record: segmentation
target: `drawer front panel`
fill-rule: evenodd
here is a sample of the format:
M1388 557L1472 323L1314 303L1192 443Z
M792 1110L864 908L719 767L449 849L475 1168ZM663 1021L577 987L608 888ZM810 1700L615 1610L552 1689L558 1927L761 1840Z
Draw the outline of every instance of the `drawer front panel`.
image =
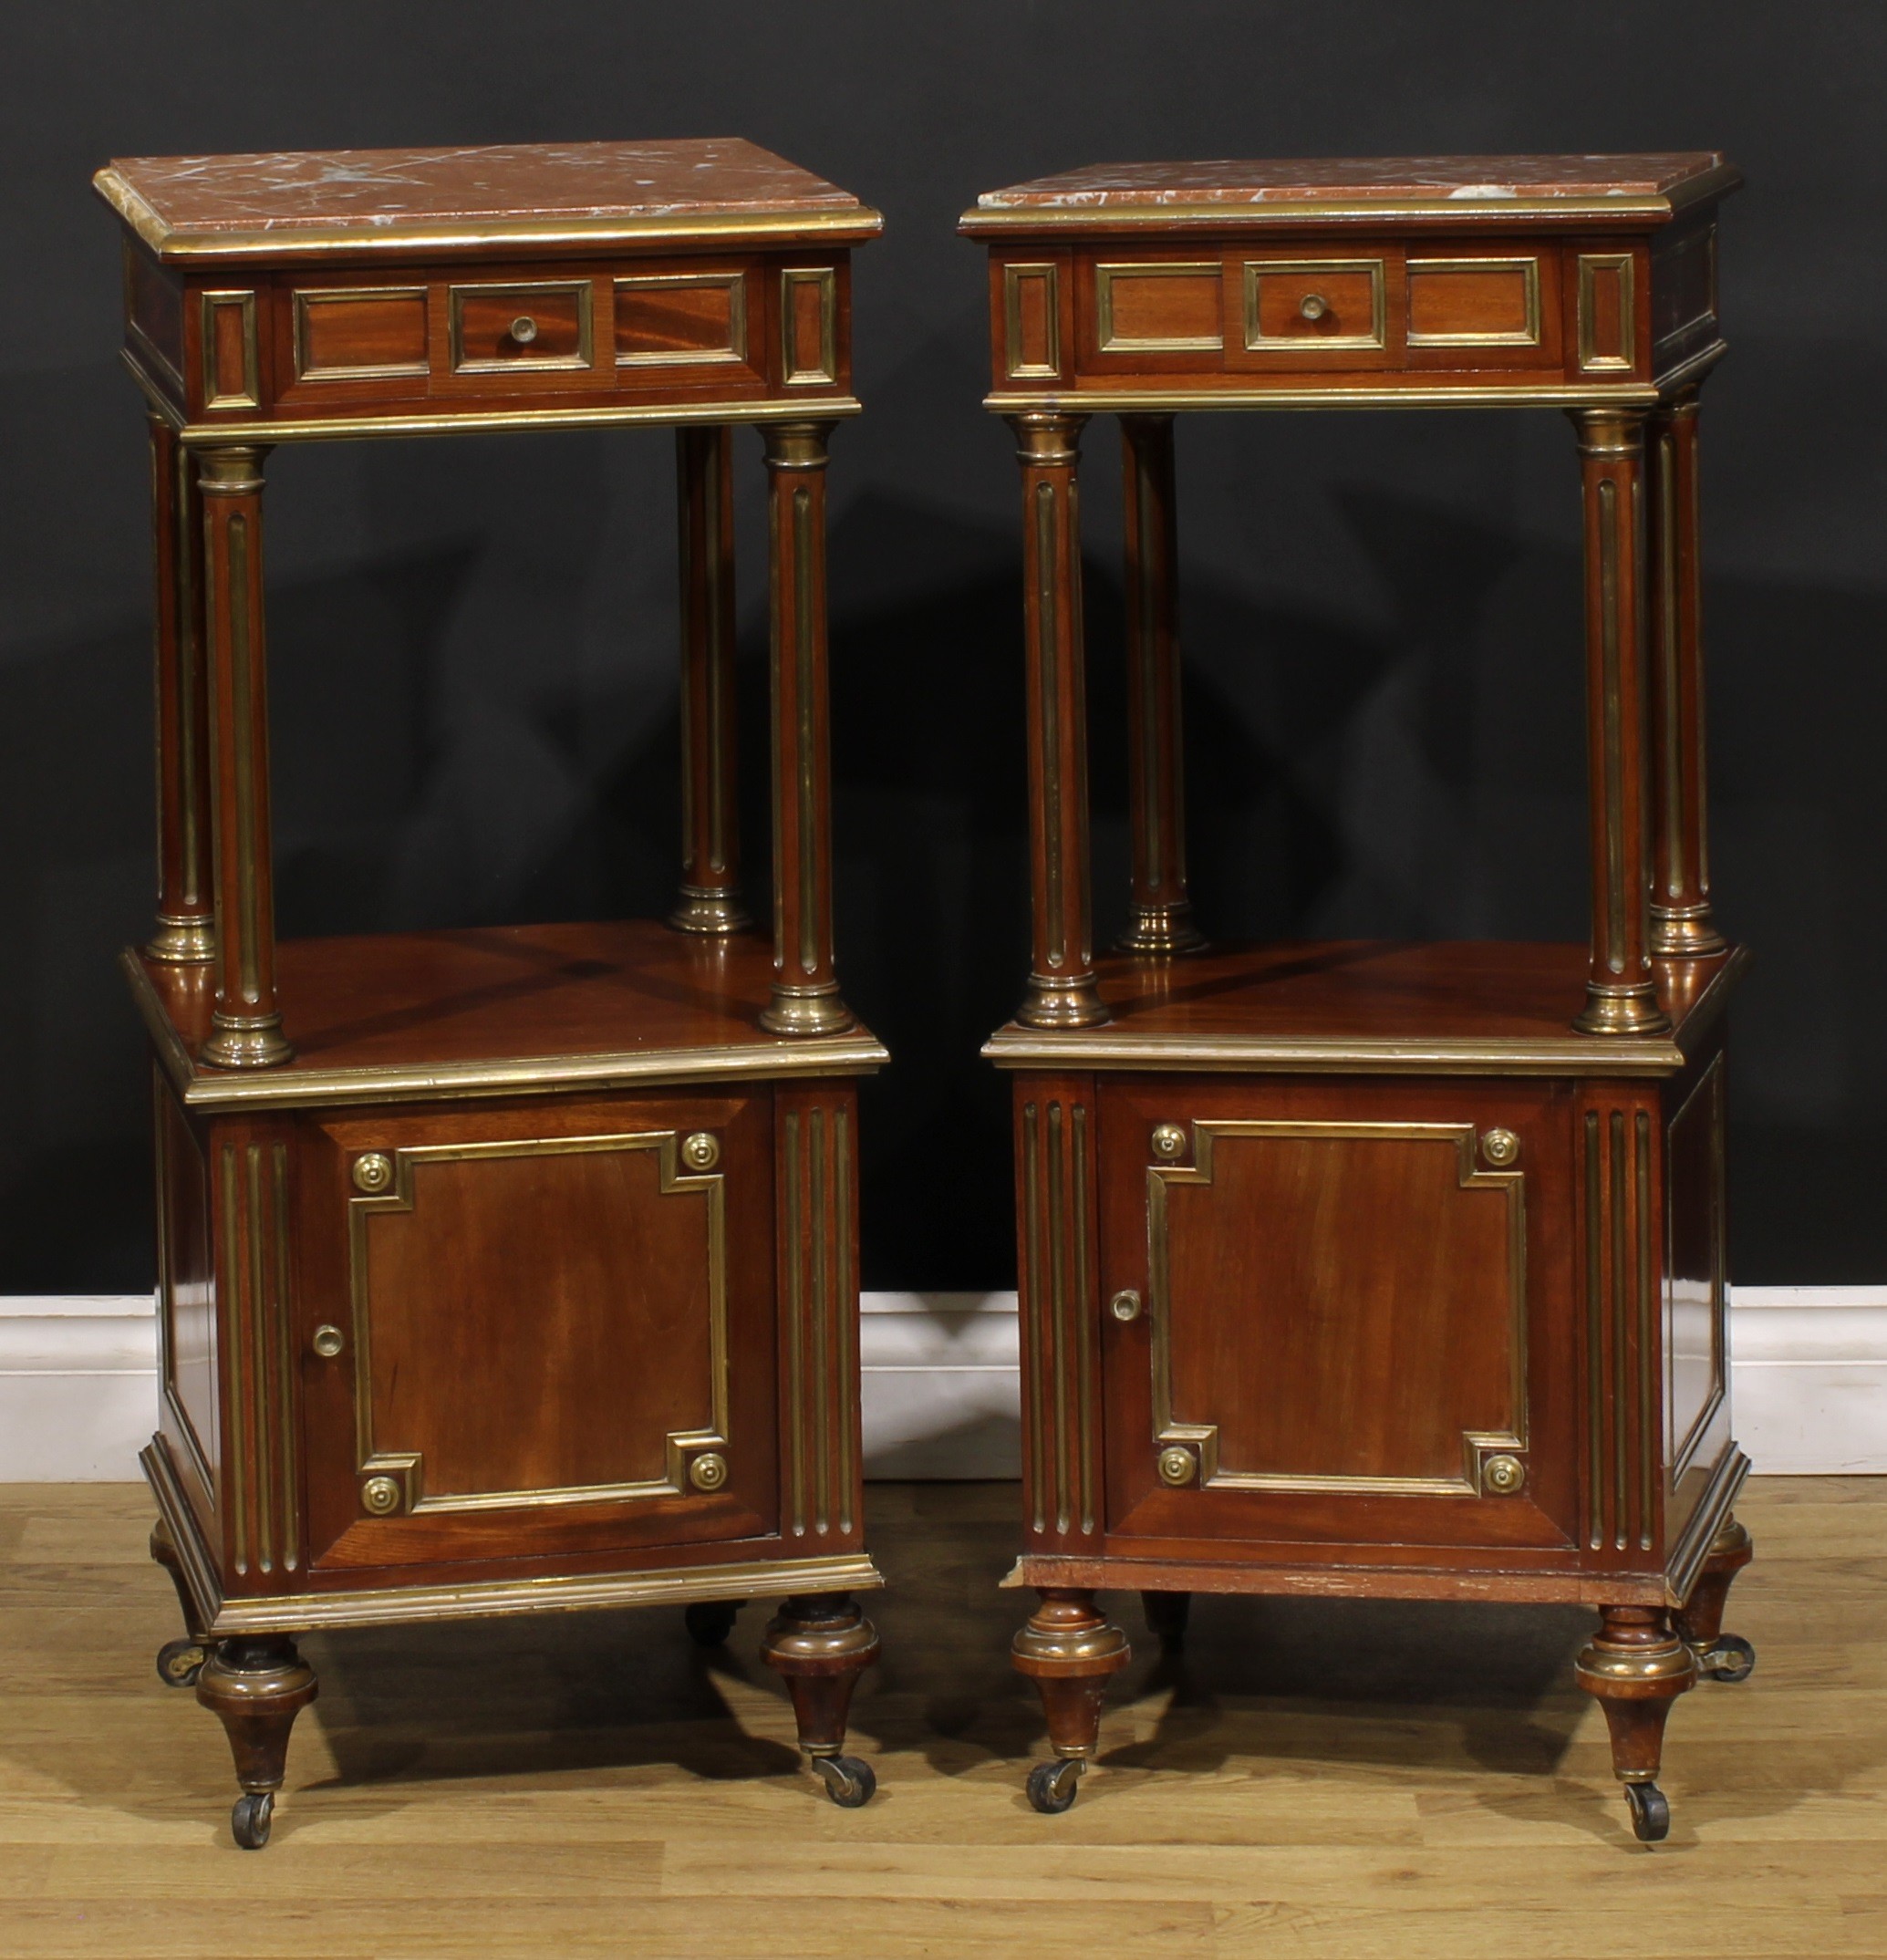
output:
M1385 352L1389 345L1388 260L1377 257L1249 261L1243 263L1243 346L1248 351L1316 356L1340 351Z
M325 1332L308 1330L309 1426L316 1569L527 1555L534 1550L680 1545L755 1535L772 1527L776 1488L769 1099L764 1097L552 1105L540 1110L349 1118L316 1125L307 1199L338 1288L311 1290L329 1301Z
M1213 351L1223 347L1222 268L1217 259L1207 262L1098 263L1094 268L1096 349L1106 355Z
M1212 1086L1123 1081L1102 1089L1104 1295L1130 1291L1145 1308L1106 1320L1109 1533L1175 1540L1253 1540L1567 1548L1577 1505L1573 1467L1554 1446L1561 1421L1540 1364L1554 1327L1536 1297L1550 1268L1533 1241L1564 1229L1551 1204L1564 1168L1565 1120L1552 1089L1471 1084Z
M447 293L451 371L455 375L586 371L594 365L593 293L588 281L507 284L451 285Z
M618 368L662 368L687 365L744 363L748 357L749 313L746 278L740 270L632 275L615 281L615 358Z
M422 285L390 288L303 288L293 292L294 376L297 381L341 382L423 377L429 372L427 290Z

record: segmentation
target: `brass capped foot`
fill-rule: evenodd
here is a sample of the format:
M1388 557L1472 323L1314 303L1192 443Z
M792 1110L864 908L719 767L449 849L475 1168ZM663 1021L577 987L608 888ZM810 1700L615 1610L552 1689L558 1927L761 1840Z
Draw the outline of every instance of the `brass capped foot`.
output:
M1674 1633L1664 1610L1647 1607L1605 1607L1600 1630L1574 1664L1578 1685L1599 1700L1607 1723L1614 1774L1623 1786L1635 1835L1643 1842L1660 1841L1669 1831L1669 1804L1656 1786L1665 1725L1673 1700L1696 1684L1698 1667L1689 1646Z

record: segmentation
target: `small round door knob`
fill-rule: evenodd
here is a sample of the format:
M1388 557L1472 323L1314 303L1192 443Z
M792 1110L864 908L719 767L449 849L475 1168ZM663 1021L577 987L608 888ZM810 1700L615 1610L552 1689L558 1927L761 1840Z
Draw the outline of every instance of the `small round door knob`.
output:
M339 1328L332 1324L323 1324L315 1331L311 1343L316 1353L323 1358L334 1358L341 1353L345 1344L344 1335Z
M709 1451L695 1457L689 1467L689 1481L700 1490L710 1492L721 1488L727 1483L729 1469L726 1458L718 1452Z
M539 330L536 321L527 314L518 316L512 321L509 331L511 339L521 345L528 345L537 337Z
M1162 1449L1157 1460L1157 1471L1162 1481L1170 1487L1184 1487L1194 1482L1198 1473L1198 1459L1192 1451L1177 1445Z
M1508 1128L1497 1127L1483 1133L1480 1141L1481 1152L1488 1164L1498 1168L1510 1166L1517 1161L1520 1148L1517 1136Z
M680 1155L685 1164L691 1169L699 1172L710 1169L719 1161L720 1146L716 1137L708 1132L696 1132L685 1137L680 1146Z
M1496 1495L1510 1495L1519 1491L1525 1483L1525 1467L1516 1456L1501 1454L1488 1457L1483 1467L1483 1481L1487 1489Z
M1115 1293L1110 1301L1110 1312L1115 1320L1123 1323L1131 1322L1138 1318L1142 1310L1142 1299L1138 1291L1132 1289L1124 1289Z
M1323 317L1330 310L1327 301L1319 294L1313 292L1305 295L1300 301L1299 311L1301 317L1307 321L1314 322Z
M1168 1162L1183 1155L1187 1146L1186 1131L1179 1125L1168 1123L1156 1126L1151 1136L1151 1146L1155 1156Z
M386 1516L398 1509L402 1502L399 1485L392 1478L384 1475L368 1478L361 1488L361 1499L368 1511L375 1516Z
M394 1169L392 1159L384 1152L368 1152L356 1159L352 1170L353 1181L361 1191L371 1194L386 1191L393 1182Z

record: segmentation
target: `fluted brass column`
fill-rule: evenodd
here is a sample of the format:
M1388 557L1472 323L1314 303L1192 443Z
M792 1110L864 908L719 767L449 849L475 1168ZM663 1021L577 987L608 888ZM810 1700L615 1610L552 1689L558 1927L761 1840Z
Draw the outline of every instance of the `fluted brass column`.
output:
M732 430L725 426L684 426L677 430L678 501L679 518L683 874L678 904L668 920L677 929L710 936L740 932L752 922L738 893L737 713L734 678L735 586L731 467Z
M770 586L772 757L774 980L762 1025L783 1034L818 1034L838 1032L854 1024L835 977L832 913L830 816L831 786L825 560L825 474L830 421L767 424L762 430L770 482Z
M199 477L205 513L206 637L209 655L217 987L212 1033L201 1053L203 1062L224 1067L261 1066L284 1061L291 1055L275 995L262 521L264 448L241 446L208 450L202 454Z
M1652 414L1647 464L1651 538L1654 670L1651 708L1654 864L1651 949L1654 955L1693 959L1722 950L1726 942L1714 923L1709 894L1703 676L1700 636L1701 585L1698 515L1698 388L1690 385Z
M1193 918L1187 876L1180 670L1177 621L1177 542L1173 415L1122 415L1129 779L1132 841L1132 915L1122 948L1144 953L1178 953L1205 944Z
M1032 907L1032 970L1017 1021L1041 1028L1094 1025L1110 1019L1097 990L1092 951L1084 666L1077 472L1079 438L1085 416L1033 410L1011 417L1022 472L1024 588Z
M148 958L170 962L207 963L214 954L207 689L202 615L203 513L192 461L168 420L154 413L149 417L152 477L158 895L156 931L144 949Z
M1578 433L1583 481L1590 829L1592 858L1592 944L1586 1004L1572 1024L1581 1032L1609 1036L1664 1031L1670 1022L1657 1002L1649 951L1650 863L1645 647L1644 411L1605 408L1569 410Z

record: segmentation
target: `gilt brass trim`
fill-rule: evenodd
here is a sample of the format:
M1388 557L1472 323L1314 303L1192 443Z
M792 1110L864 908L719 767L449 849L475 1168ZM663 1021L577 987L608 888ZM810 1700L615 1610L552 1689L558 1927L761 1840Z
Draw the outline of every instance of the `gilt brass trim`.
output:
M729 342L725 347L623 351L618 344L614 355L617 368L689 367L745 364L748 355L747 280L744 271L678 274L617 275L612 283L618 296L627 290L659 291L679 288L726 288L730 293Z
M347 1199L350 1296L354 1348L358 1476L391 1478L400 1488L400 1501L389 1509L419 1515L538 1509L555 1505L595 1504L688 1494L689 1484L689 1458L700 1451L725 1451L729 1446L729 1361L727 1322L725 1173L684 1171L680 1160L681 1132L669 1130L394 1147L392 1187L374 1195L354 1195ZM412 1212L415 1208L414 1172L426 1164L648 1150L658 1153L660 1195L701 1194L707 1200L710 1357L710 1416L706 1426L667 1436L663 1478L617 1484L427 1496L424 1489L422 1459L418 1453L380 1450L373 1434L373 1381L367 1229L373 1215Z
M1728 1445L1704 1494L1670 1555L1664 1578L1668 1603L1680 1607L1687 1602L1716 1534L1729 1515L1751 1468L1750 1461L1737 1444Z
M1059 287L1060 262L1047 261L1037 263L1009 263L1004 265L1005 374L1010 379L1052 379L1061 374L1061 347ZM1033 363L1021 359L1021 286L1023 279L1039 279L1044 287L1045 342L1046 362Z
M534 282L505 281L453 283L447 289L450 370L452 375L506 374L587 371L594 367L594 290L589 279ZM515 295L520 306L527 306L531 299L574 295L576 303L578 345L575 354L545 358L531 354L515 359L467 358L463 343L463 303L473 295Z
M1218 260L1199 262L1143 262L1097 263L1094 267L1095 282L1097 347L1102 353L1206 351L1220 351L1224 345L1223 327L1208 335L1177 336L1126 336L1117 333L1115 322L1115 283L1122 277L1209 277L1217 287L1222 284L1223 269Z
M293 352L295 381L314 384L340 381L425 377L430 373L430 360L423 357L415 362L395 362L315 367L308 366L308 314L316 306L337 303L361 303L382 299L415 300L428 306L428 290L423 285L381 287L296 289L293 295Z
M1289 261L1246 260L1242 268L1244 345L1247 351L1320 354L1331 350L1382 350L1387 347L1386 261L1381 256ZM1260 312L1261 282L1268 276L1331 274L1367 274L1371 287L1371 330L1366 334L1300 337L1266 335L1261 328Z
M199 295L199 323L204 410L257 408L261 406L258 336L256 313L257 296L254 290L203 290ZM219 389L216 326L216 314L232 306L239 310L241 319L244 379L241 391L225 393Z
M782 379L787 387L814 387L835 385L837 379L836 269L831 267L782 268L780 275ZM805 369L797 366L797 338L794 295L795 287L810 284L818 290L820 309L819 365Z
M1525 326L1520 330L1492 333L1457 332L1419 333L1410 324L1405 342L1411 348L1429 347L1540 346L1543 335L1539 257L1520 254L1485 257L1406 258L1405 266L1412 285L1415 275L1520 270L1523 277Z
M1578 264L1577 326L1577 358L1581 373L1632 371L1636 364L1635 258L1632 253L1615 254L1580 254ZM1594 347L1595 277L1601 272L1615 272L1619 276L1621 331L1618 354L1599 354Z
M1477 1164L1477 1126L1470 1123L1198 1120L1190 1125L1194 1164L1156 1162L1146 1167L1148 1276L1147 1300L1154 1436L1164 1481L1166 1457L1177 1448L1196 1453L1200 1488L1290 1492L1474 1497L1498 1491L1488 1479L1489 1459L1524 1456L1528 1447L1529 1305L1526 1285L1525 1172L1487 1169ZM1216 1141L1230 1137L1317 1138L1447 1143L1455 1148L1459 1188L1505 1191L1509 1222L1509 1327L1512 1349L1509 1387L1512 1426L1505 1431L1463 1432L1463 1471L1458 1478L1410 1478L1239 1472L1219 1467L1218 1425L1177 1420L1172 1389L1172 1295L1167 1191L1173 1186L1210 1187Z

